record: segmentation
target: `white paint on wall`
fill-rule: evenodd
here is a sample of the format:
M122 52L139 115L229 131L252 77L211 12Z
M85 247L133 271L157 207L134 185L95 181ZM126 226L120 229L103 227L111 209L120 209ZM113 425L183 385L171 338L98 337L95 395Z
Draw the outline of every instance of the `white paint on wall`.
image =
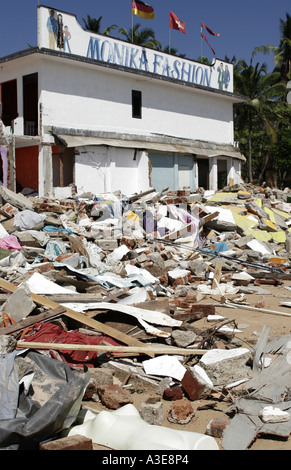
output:
M106 193L120 190L123 194L128 195L147 190L150 188L148 174L148 158L145 152L137 152L135 157L135 150L127 149L108 148L104 146L92 146L88 147L83 147L79 149L80 154L76 156L75 162L76 184L78 193L83 191L95 193Z
M43 63L42 72L44 79L42 95L43 121L43 126L50 126L123 133L146 135L154 134L167 135L183 138L211 141L221 144L232 144L233 132L233 117L232 102L216 94L200 94L197 90L157 81L149 81L135 78L127 74L123 75L113 70L88 67L84 64L60 61L51 58ZM142 119L132 119L132 111L131 94L132 90L139 90L142 94Z

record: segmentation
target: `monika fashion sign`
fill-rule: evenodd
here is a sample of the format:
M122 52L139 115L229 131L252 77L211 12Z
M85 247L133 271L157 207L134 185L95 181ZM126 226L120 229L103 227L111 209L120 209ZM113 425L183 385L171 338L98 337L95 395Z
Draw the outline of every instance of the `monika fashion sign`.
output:
M75 16L71 14L57 11L46 7L38 7L38 47L53 49L88 58L88 59L115 65L133 70L155 74L166 78L233 93L232 77L233 73L232 64L217 60L211 66L163 53L149 48L145 48L110 37L97 34L84 30L78 22Z

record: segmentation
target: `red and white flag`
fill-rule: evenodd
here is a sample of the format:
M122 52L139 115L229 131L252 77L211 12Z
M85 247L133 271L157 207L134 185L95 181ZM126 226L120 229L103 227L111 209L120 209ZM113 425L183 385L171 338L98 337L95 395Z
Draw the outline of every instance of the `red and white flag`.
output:
M215 52L213 48L212 48L204 34L201 32L201 38L205 39L206 42L211 49L214 55L215 55Z
M170 28L173 29L178 30L186 34L186 26L185 22L181 22L177 16L171 11L170 12Z
M202 21L201 24L201 28L204 27L208 32L209 33L214 36L220 36L220 34L218 33L213 32L210 28L208 28Z

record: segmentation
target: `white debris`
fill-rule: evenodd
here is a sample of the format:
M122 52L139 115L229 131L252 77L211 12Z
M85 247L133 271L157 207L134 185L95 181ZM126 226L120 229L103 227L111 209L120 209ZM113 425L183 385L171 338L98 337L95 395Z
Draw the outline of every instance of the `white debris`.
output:
M263 422L266 423L273 423L286 422L290 420L290 415L288 412L284 411L277 407L271 406L265 406L261 411L259 415Z

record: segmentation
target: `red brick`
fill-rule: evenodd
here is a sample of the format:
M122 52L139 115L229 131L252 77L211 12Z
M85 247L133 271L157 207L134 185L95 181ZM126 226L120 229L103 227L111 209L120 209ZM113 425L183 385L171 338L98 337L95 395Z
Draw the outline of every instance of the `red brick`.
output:
M179 400L183 398L183 393L180 387L179 386L175 386L165 390L163 394L163 399L170 401Z
M180 424L186 424L195 416L195 412L190 402L187 398L182 398L182 399L174 401L173 404L169 410L168 416L168 420L175 423Z
M40 444L40 450L54 450L52 451L59 450L93 450L93 445L92 440L84 436L80 435L76 435L72 436L69 436Z
M225 429L230 423L230 419L221 419L213 418L208 424L206 430L206 434L212 436L212 437L221 438Z
M127 390L125 390L120 386L116 384L111 384L107 385L103 385L96 388L101 401L104 405L111 409L117 409L123 406L123 405L133 403L131 396Z

